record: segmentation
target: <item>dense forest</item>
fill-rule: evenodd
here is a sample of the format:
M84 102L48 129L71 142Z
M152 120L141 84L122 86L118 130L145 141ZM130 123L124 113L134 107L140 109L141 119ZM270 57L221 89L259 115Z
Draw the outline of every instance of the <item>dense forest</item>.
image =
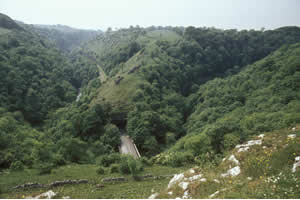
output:
M213 28L179 27L132 27L115 31L110 30L103 32L74 30L63 26L36 26L17 23L5 15L0 14L0 169L13 169L36 168L45 173L56 167L70 163L101 163L108 166L121 160L118 150L120 143L120 135L125 132L131 136L141 153L145 163L153 163L177 167L189 163L215 162L225 151L232 149L235 145L245 141L252 135L287 127L300 123L300 58L300 27L284 27L273 30L225 30ZM114 119L119 115L121 123Z

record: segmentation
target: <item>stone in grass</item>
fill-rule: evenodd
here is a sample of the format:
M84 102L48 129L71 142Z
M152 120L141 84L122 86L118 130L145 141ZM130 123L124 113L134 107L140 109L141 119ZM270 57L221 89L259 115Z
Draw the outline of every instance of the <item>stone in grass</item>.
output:
M300 156L299 156L295 158L295 163L293 165L292 172L295 173L297 168L300 167Z
M296 134L291 134L287 136L289 137L288 138L292 139L296 138Z
M229 170L225 173L221 174L221 177L233 176L232 177L239 175L241 172L240 167L238 166L235 167Z
M158 193L155 193L151 195L147 198L150 199L155 199L158 195Z
M178 182L184 179L184 174L180 173L182 174L175 174L174 176L170 181L168 185L168 188L170 188Z
M188 188L189 182L181 182L177 185L180 187L184 190L186 190Z
M37 196L32 199L51 199L57 195L57 193L56 193L51 190L48 191ZM28 197L31 198L33 197Z
M234 155L231 155L228 160L236 164L237 165L241 164L239 162Z

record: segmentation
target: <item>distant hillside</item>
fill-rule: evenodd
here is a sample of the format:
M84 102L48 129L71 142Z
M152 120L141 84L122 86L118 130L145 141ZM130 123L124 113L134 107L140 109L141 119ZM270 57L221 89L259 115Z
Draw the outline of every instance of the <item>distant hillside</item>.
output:
M11 30L9 29L23 30L23 28L16 23L16 22L6 15L1 13L0 14L0 27L3 28L7 29Z
M48 39L53 41L59 49L66 51L70 51L74 48L87 41L94 38L97 35L102 33L102 31L76 29L68 26L62 25L32 25L35 31L42 35Z

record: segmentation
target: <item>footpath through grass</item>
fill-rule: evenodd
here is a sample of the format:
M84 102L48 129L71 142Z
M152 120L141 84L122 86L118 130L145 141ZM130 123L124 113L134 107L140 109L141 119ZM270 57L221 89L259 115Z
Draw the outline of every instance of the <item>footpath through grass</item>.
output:
M136 181L129 175L122 175L118 173L110 174L107 169L105 175L99 175L95 172L98 166L94 165L76 165L74 164L61 167L53 170L51 174L45 175L39 175L37 170L31 169L26 169L21 172L13 172L5 171L0 174L0 198L24 198L30 196L35 196L49 190L50 188L42 188L22 190L12 190L11 188L15 186L31 182L37 182L43 184L48 184L56 181L80 179L89 179L89 184L67 185L51 188L51 189L58 194L55 198L61 198L64 196L68 196L72 198L147 198L154 192L152 191L159 192L169 183L170 178L168 178L157 180L150 178L140 181ZM182 172L191 167L192 166L188 166L180 168L176 168L161 166L154 166L145 168L144 172L140 174L152 174L153 176L162 175L167 175ZM126 182L102 183L100 180L107 177L124 177L129 180ZM96 184L103 184L104 188L97 188Z

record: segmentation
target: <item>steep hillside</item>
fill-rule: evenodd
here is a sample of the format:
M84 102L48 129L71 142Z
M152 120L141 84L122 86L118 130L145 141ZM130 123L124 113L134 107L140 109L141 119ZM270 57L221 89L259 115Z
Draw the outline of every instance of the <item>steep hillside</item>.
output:
M198 91L189 97L189 104L193 106L193 113L187 120L185 126L187 131L187 135L176 142L176 143L169 151L162 154L159 159L155 159L157 163L166 163L176 161L179 166L184 164L185 160L181 160L178 152L190 154L194 157L194 161L202 163L211 162L220 156L227 150L232 148L239 143L244 141L250 136L265 132L295 125L296 123L300 123L300 117L299 113L300 105L300 84L300 62L299 58L300 48L300 43L288 46L284 46L265 58L247 67L236 75L223 79L218 78L208 82L200 87Z
M0 14L0 27L4 29L9 29L9 30L13 29L18 30L23 30L23 28L16 23L16 22L6 15L1 13Z
M291 44L300 41L299 33L300 31L298 27L286 27L270 31L250 31L222 30L210 28L198 28L190 27L185 29L181 28L144 28L134 28L108 32L99 36L95 39L90 41L81 48L76 50L79 54L86 55L101 67L110 79L99 90L98 102L105 100L112 103L113 108L120 111L127 111L132 110L134 97L141 84L147 82L151 84L156 79L160 88L169 88L180 95L187 96L196 91L198 86L215 77L222 77L237 73L242 67L252 63L264 57L284 44ZM114 84L115 81L120 79L119 84Z
M300 181L300 126L297 126L292 129L283 129L259 135L246 142L246 143L235 146L234 150L227 152L223 159L221 158L214 163L199 166L175 175L165 187L162 192L150 195L152 198L169 199L181 198L184 199L198 199L202 198L211 199L235 198L250 199L254 198L259 199L263 198L272 199L294 199L298 199L300 195L299 185Z

